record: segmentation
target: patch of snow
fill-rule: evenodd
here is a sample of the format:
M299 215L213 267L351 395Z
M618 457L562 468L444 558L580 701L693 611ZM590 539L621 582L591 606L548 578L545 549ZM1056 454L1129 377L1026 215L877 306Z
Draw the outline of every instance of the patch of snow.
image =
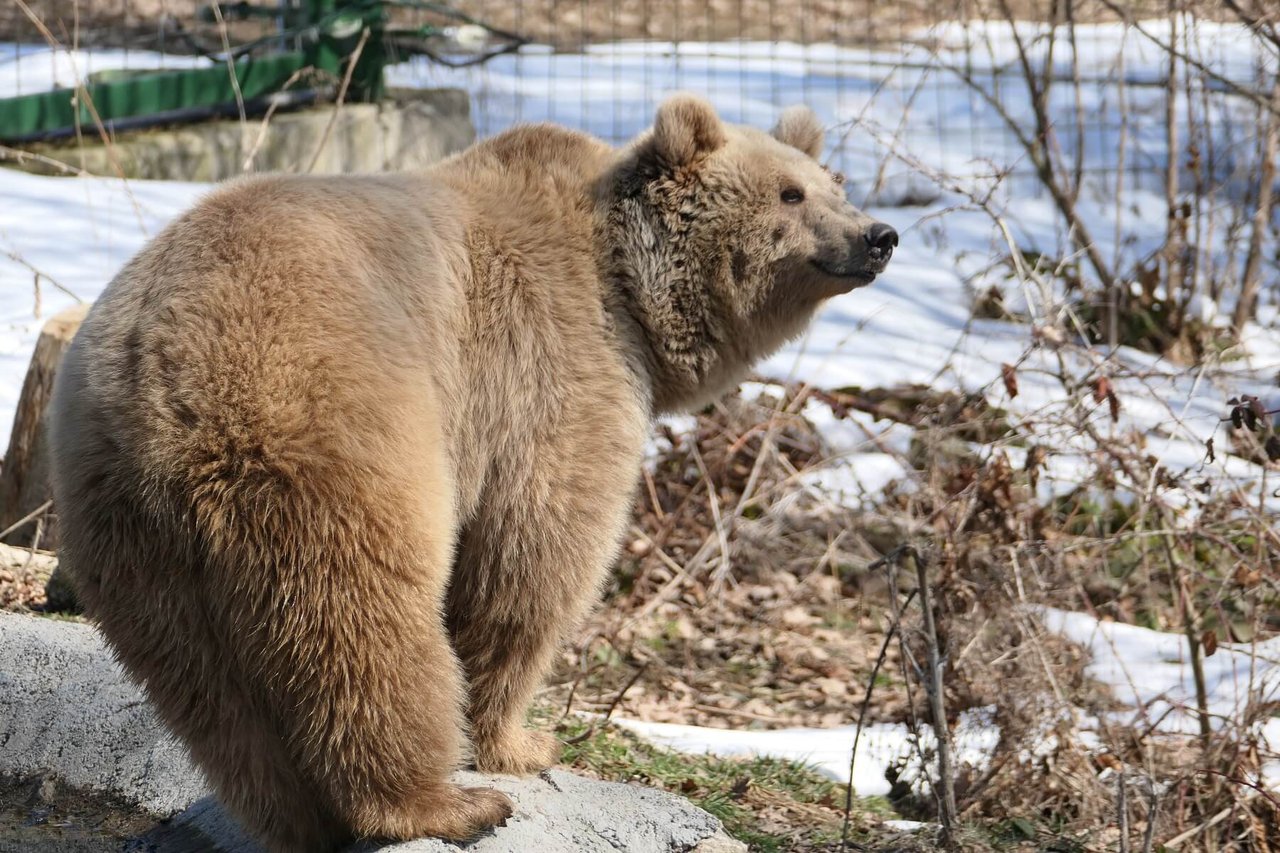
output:
M855 454L823 465L818 465L801 472L795 481L798 487L808 489L841 505L853 508L874 505L879 499L885 487L892 481L906 481L906 485L910 486L910 471L898 457L884 453L867 452Z
M1086 674L1107 686L1127 710L1116 715L1117 720L1132 723L1135 710L1145 723L1164 733L1195 734L1199 729L1196 695L1188 641L1184 634L1160 632L1138 626L1096 620L1085 614L1046 608L1039 614L1047 629L1087 649L1091 657ZM1280 637L1251 644L1219 643L1215 653L1202 659L1211 724L1215 730L1225 725L1240 726L1249 707L1280 701ZM1280 733L1280 717L1268 722L1268 739ZM1270 741L1272 749L1280 754L1280 736Z
M618 726L668 748L694 754L711 754L723 757L769 757L794 761L807 765L823 776L844 783L850 779L850 761L856 726L827 729L800 728L765 731L744 731L641 721L615 717L611 720ZM935 747L932 733L926 729L917 743L904 724L874 724L863 727L852 776L856 793L860 796L886 795L891 788L883 772L890 766L905 765L904 777L909 779L920 772L918 756L922 749L927 754ZM980 712L964 712L954 730L955 757L958 766L968 765L981 770L998 742L999 732Z
M1186 636L1098 620L1084 614L1046 608L1038 612L1048 630L1084 648L1091 658L1086 674L1108 688L1123 709L1109 712L1112 723L1145 727L1172 736L1194 735L1199 732L1194 685ZM669 748L696 754L709 753L724 757L764 756L797 761L842 784L851 781L849 763L856 728L849 726L827 729L800 728L765 731L726 730L615 718L612 722ZM1216 654L1203 659L1209 709L1215 730L1228 723L1239 726L1250 707L1280 700L1280 638L1254 644L1219 644ZM920 774L919 754L930 754L935 744L931 730L922 726L919 741L905 725L879 723L863 728L852 776L853 788L860 797L888 793L885 770L906 763L905 777ZM999 731L988 719L989 710L962 713L954 734L956 761L981 771L998 743ZM1280 791L1280 717L1272 716L1253 727L1263 751L1260 783ZM1080 713L1075 716L1080 743L1097 747L1101 721ZM1046 739L1035 752L1042 755L1051 750L1055 741Z
M646 466L651 468L660 456L672 449L671 445L661 427L666 427L670 429L672 434L678 438L687 436L692 437L697 427L697 419L694 415L682 414L668 414L658 418L655 424L655 428L651 430L645 447L644 458Z
M739 391L742 398L748 401L757 401L762 398L776 400L782 400L786 393L785 387L776 383L765 383L753 381L746 381L739 384Z
M807 400L801 410L801 415L816 428L834 455L846 455L879 451L904 455L908 452L914 431L908 426L885 419L877 419L871 414L856 410L850 411L846 418L837 418L830 406L812 398Z
M134 70L153 69L158 71L208 67L214 65L211 60L201 57L139 50L99 49L78 50L61 47L52 49L45 45L0 43L0 97L46 92L53 89L70 89L83 82L96 72L126 68Z

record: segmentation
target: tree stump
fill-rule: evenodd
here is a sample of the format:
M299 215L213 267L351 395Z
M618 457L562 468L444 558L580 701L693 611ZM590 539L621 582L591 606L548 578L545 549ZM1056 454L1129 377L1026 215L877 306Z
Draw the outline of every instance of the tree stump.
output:
M49 474L48 446L45 431L45 416L58 366L89 308L87 304L64 310L48 321L41 332L19 398L8 449L0 466L0 531L9 530L0 540L11 544L53 550L58 546L55 517L51 511L40 511L52 498Z

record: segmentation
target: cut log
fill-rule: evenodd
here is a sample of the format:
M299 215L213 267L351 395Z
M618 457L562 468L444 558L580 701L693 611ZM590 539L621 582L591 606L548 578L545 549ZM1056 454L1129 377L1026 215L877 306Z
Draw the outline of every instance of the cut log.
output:
M89 305L79 305L61 312L46 323L40 334L19 398L7 452L0 467L0 531L8 530L1 540L11 544L54 550L57 545L55 515L49 511L40 511L52 498L49 476L48 446L45 434L45 416L58 366L88 310Z

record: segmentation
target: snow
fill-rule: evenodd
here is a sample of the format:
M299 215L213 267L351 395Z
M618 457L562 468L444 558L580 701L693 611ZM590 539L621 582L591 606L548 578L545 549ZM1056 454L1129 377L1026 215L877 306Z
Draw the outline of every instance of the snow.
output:
M848 726L830 729L795 728L766 731L742 731L640 721L614 717L612 721L618 726L671 749L697 754L708 753L724 757L771 757L795 761L806 765L827 778L847 782L850 777L850 760L856 727ZM891 724L872 724L863 728L853 769L854 788L859 796L887 795L891 787L884 775L885 768L905 760L910 768L913 756L919 752L906 726ZM957 764L981 768L997 743L998 731L980 720L979 715L965 712L956 726L953 739ZM918 746L927 753L934 745L931 731L924 729Z
M1162 733L1189 735L1199 733L1199 718L1189 645L1185 635L1160 632L1132 625L1098 621L1087 615L1047 608L1040 616L1049 630L1089 650L1092 658L1085 672L1111 689L1112 694L1126 709L1111 713L1112 721L1128 726L1137 721ZM1280 637L1251 644L1219 644L1215 653L1201 659L1211 728L1248 730L1247 715L1263 705L1280 700ZM1274 787L1280 784L1280 718L1272 716L1263 723L1250 726L1274 758L1264 765L1263 774Z
M891 482L908 480L910 472L899 457L885 453L864 452L855 454L803 472L796 479L797 487L812 491L851 508L873 505L878 497Z
M919 32L919 44L890 52L822 45L616 42L571 55L532 48L473 69L448 69L418 60L390 69L392 85L456 85L469 90L481 133L493 133L519 121L552 119L622 142L648 125L658 100L673 90L688 89L707 95L728 120L768 127L785 104L808 102L828 124L833 167L848 174L851 197L900 231L901 246L887 273L871 287L829 302L806 335L761 364L759 373L778 380L800 379L823 388L914 385L981 393L1016 419L1058 412L1082 413L1107 437L1136 432L1170 472L1254 496L1273 512L1280 502L1263 468L1220 452L1214 463L1205 461L1204 440L1218 435L1226 398L1250 392L1274 409L1280 401L1273 379L1280 365L1277 305L1265 304L1226 360L1194 370L1134 350L1071 352L1031 346L1041 331L1029 324L971 318L972 296L994 284L1040 328L1052 320L1053 293L1009 287L1009 277L991 261L1009 252L1006 237L954 189L989 187L997 166L1013 168L1013 178L992 198L1019 247L1063 258L1073 252L1057 211L1029 177L1031 170L990 106L966 89L944 65L962 63L999 84L1017 119L1030 119L1014 73L1018 47L1007 26L978 21ZM0 169L0 447L5 440L32 346L44 319L77 299L94 299L125 260L206 190L206 185L89 178L44 178ZM1163 241L1166 212L1158 185L1166 155L1162 108L1165 59L1152 40L1168 38L1167 22L1145 22L1142 32L1105 24L1078 28L1083 111L1107 118L1075 148L1076 106L1065 89L1051 107L1062 122L1060 140L1069 161L1078 152L1091 177L1079 205L1103 255L1124 269ZM1115 718L1147 717L1172 736L1196 726L1185 638L1058 611L1040 613L1048 629L1088 649L1091 676L1110 687L1124 707ZM911 442L911 429L858 413L844 421L812 404L804 409L836 453L830 466L804 474L801 485L853 506L910 475L900 460ZM764 754L806 760L833 779L848 781L853 728L740 732L617 719L618 724L675 748L731 755ZM43 90L101 68L199 64L203 60L103 51L70 52L0 45L0 96ZM1280 646L1274 641L1250 646L1222 645L1205 663L1215 725L1280 692ZM1227 81L1248 82L1275 71L1276 59L1235 27L1201 22L1189 36L1189 49ZM884 768L924 748L903 725L876 724L864 730L851 780L860 795L885 793ZM1254 139L1259 125L1249 104L1214 87L1208 94L1224 189L1219 205L1233 202L1232 147ZM1082 436L1057 434L1039 486L1042 501L1074 489L1090 474L1090 448ZM1087 397L1069 401L1058 379L1059 357L1076 377L1098 370L1139 373L1112 383L1123 405L1118 423ZM980 766L999 733L981 718L970 717L958 733L960 758ZM1164 495L1192 517L1204 496L1189 488ZM1032 24L1018 30L1034 62L1043 61L1044 42ZM1018 364L1019 394L1010 400L1001 380L1001 364ZM1200 298L1195 309L1216 323L1231 307ZM1274 752L1280 750L1280 720L1273 719L1259 730ZM1141 172L1120 174L1121 134ZM1220 261L1229 248L1222 237L1204 249L1209 261ZM693 429L691 417L667 421L676 433ZM1125 128L1117 115L1122 92L1132 120ZM1280 784L1280 763L1265 767L1271 784ZM1121 489L1139 493L1150 484L1121 482ZM1000 448L1018 465L1023 449Z
M0 168L0 447L6 446L21 385L40 329L47 318L80 300L89 301L96 297L116 271L152 236L209 189L208 185L85 178L55 178L35 176Z
M1109 689L1120 708L1110 712L1105 722L1076 713L1081 743L1099 743L1096 734L1104 722L1144 727L1166 737L1190 736L1200 731L1187 637L1098 619L1084 614L1045 608L1038 614L1048 631L1079 645L1091 656L1086 675ZM936 742L931 729L922 725L918 739L906 724L877 723L863 727L851 777L850 762L856 727L754 731L728 730L613 718L615 724L669 748L697 754L708 753L724 757L766 756L800 761L822 775L843 784L851 781L858 796L887 795L886 767L904 767L906 780L920 774L920 754L929 755ZM1258 737L1264 757L1260 778L1264 784L1280 790L1280 717L1270 717L1260 723L1246 724L1246 715L1258 705L1280 700L1280 638L1254 644L1220 644L1215 654L1202 659L1213 729L1229 725L1238 730L1250 730ZM999 740L999 731L981 711L963 713L953 731L955 762L983 771Z
M1030 100L1017 70L1017 46L1007 25L995 21L944 24L914 33L915 42L893 50L810 44L731 42L618 42L591 46L584 54L526 52L497 58L479 67L450 70L419 59L393 69L389 80L398 85L457 85L474 93L476 118L483 133L517 122L549 120L580 127L619 143L647 124L660 97L679 88L694 89L710 97L727 120L764 126L775 119L777 104L807 102L830 122L829 142L840 150L833 163L849 175L855 200L875 196L882 202L938 192L891 157L889 148L904 149L931 168L973 179L1009 165L1029 180L1018 183L1019 192L1034 186L1031 168L995 109L966 88L957 75L964 71L999 89L1002 106L1019 122L1031 119ZM1167 141L1161 126L1167 60L1150 38L1114 25L1077 26L1076 37L1082 99L1065 85L1052 93L1049 104L1061 126L1059 143L1069 161L1079 145L1090 170L1117 170L1121 135L1127 138L1129 165L1163 163ZM1227 80L1251 84L1275 67L1276 56L1237 27L1201 22L1187 35L1192 54ZM1229 140L1254 139L1259 123L1236 99L1215 104L1219 150L1230 151ZM1041 28L1023 24L1018 30L1033 63L1042 63L1047 44ZM1115 117L1121 79L1129 114L1156 120L1126 124ZM1153 20L1140 25L1153 39L1168 40L1168 23ZM1059 43L1054 68L1068 76L1067 50ZM880 166L886 166L885 187L871 186ZM1156 168L1146 188L1158 190L1161 177ZM1089 130L1077 140L1077 120ZM552 80L556 97L546 97Z
M175 70L185 68L209 67L213 63L205 58L135 50L81 50L51 49L44 45L22 44L0 44L0 97L38 93L53 89L70 88L99 71L124 68L133 69Z

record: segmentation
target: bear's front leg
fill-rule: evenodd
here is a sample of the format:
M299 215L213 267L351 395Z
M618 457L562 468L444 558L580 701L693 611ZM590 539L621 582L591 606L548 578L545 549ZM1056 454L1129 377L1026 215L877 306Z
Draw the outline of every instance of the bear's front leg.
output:
M614 558L629 511L636 477L624 464L601 472L597 480L580 471L574 482L542 483L541 487L499 490L482 502L482 509L464 532L449 592L449 627L469 684L469 715L476 768L483 772L531 775L556 763L561 747L552 734L527 729L525 722L530 701L552 666L561 643L596 601L601 583ZM507 487L523 478L505 480Z

